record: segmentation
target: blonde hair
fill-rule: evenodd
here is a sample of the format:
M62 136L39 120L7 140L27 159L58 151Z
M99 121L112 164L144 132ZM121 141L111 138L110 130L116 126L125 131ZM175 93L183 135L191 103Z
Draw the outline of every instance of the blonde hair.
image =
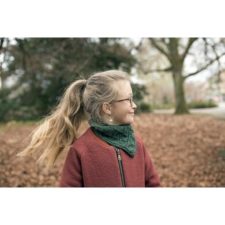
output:
M124 81L130 81L127 73L116 70L110 70L108 71L96 73L88 78L88 80L77 80L70 85L65 92L60 102L52 113L44 119L44 121L34 130L30 144L22 152L17 155L24 156L38 152L41 146L44 149L38 160L40 162L47 161L47 165L48 167L52 166L62 151L69 148L73 141L78 138L78 130L83 119L87 118L99 123L103 122L101 114L101 107L104 102L110 102L115 99L116 99L118 94L114 84L117 81L123 80Z

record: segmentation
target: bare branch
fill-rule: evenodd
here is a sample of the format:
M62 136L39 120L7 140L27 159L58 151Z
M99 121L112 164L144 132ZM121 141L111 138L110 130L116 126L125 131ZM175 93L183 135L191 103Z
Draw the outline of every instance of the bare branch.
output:
M217 60L218 68L217 76L218 78L218 82L219 82L221 78L220 75L222 71L221 68L221 64L219 59ZM216 43L215 43L211 45L209 44L213 51L216 57L218 57L218 54L216 50Z
M213 45L209 44L206 40L207 43L212 49L217 59L219 57L217 52L216 49L216 43L212 44ZM218 69L220 70L221 64L219 58L217 61L218 65Z
M210 60L210 57L208 55L208 47L207 49L208 46L212 48L212 45L211 47L210 42L209 44L207 38L202 38L204 43L204 54L205 60ZM216 57L219 55L215 54Z
M3 48L3 46L4 40L6 38L0 38L0 52Z
M219 56L216 57L216 58L212 60L204 66L198 70L183 77L185 78L185 79L189 77L197 74L201 72L206 69L216 61L218 61L221 57L225 55L225 52Z
M133 52L131 51L135 49L135 50L139 50L141 47L144 40L143 37L140 42L139 41L138 45L133 47L128 50L129 53Z
M163 69L156 69L146 71L149 73L158 72L168 72L172 71L172 67L171 66Z
M159 46L155 40L153 39L155 38L149 38L150 41L153 46L159 51L163 54L169 59L170 59L170 57L168 53L160 46ZM162 43L164 43L163 41Z
M183 62L185 58L188 53L188 52L193 44L198 38L190 38L187 45L185 50L184 51L184 52L181 57L181 58Z
M167 42L166 44L166 38L160 38L160 39L166 46Z

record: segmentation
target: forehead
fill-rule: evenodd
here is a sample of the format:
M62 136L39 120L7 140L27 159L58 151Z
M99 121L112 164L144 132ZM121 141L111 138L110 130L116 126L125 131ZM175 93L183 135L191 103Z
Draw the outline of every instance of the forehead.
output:
M117 91L118 95L118 96L123 97L129 97L127 96L132 95L132 89L129 81L118 81L115 83L115 87Z

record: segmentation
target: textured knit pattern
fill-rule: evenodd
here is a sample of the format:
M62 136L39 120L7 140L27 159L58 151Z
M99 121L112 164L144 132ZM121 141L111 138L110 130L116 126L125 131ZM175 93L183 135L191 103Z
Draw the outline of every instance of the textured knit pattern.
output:
M91 122L91 128L95 134L109 144L115 147L123 149L126 152L131 156L133 157L135 155L136 149L136 144L133 130L131 125L114 125L100 124L93 122Z

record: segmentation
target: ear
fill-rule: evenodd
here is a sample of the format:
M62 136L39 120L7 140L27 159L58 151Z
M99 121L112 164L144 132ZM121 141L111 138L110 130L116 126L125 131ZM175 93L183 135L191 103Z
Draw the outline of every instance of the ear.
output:
M111 107L109 103L103 103L102 105L102 109L103 113L108 114L106 115L111 115Z

